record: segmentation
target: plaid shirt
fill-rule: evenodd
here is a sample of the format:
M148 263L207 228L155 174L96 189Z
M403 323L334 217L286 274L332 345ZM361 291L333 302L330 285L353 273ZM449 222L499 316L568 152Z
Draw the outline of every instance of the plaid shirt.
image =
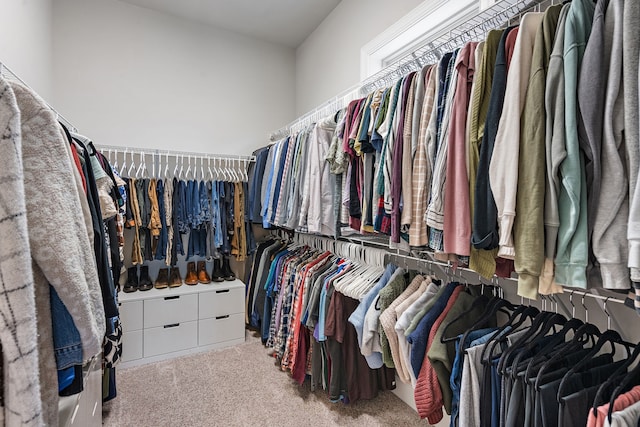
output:
M426 78L427 82L420 120L420 133L413 163L412 182L413 202L411 206L412 211L411 222L409 230L409 242L411 246L424 246L428 243L426 222L424 220L424 215L427 209L429 180L430 176L429 163L427 157L427 147L426 147L428 127L434 105L436 85L436 74L435 65L430 67Z

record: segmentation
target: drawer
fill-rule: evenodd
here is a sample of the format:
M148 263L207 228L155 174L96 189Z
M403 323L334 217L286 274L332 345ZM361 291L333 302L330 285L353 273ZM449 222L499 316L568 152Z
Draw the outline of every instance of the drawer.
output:
M203 292L199 294L199 319L205 319L228 314L244 313L245 297L243 288L233 288L231 289L220 289L207 292Z
M198 345L202 346L238 339L244 339L245 334L244 315L243 313L228 315L224 315L208 319L198 320Z
M144 330L144 357L150 357L163 354L192 348L197 346L198 332L198 324L196 320L190 322L176 323Z
M138 330L136 331L124 332L122 340L122 361L125 362L142 358L143 354L143 330Z
M197 319L198 299L198 294L192 294L190 295L179 295L150 299L144 301L144 328L160 327L166 325L198 320Z
M131 302L124 302L119 304L120 321L124 332L139 330L143 328L143 301L133 301Z

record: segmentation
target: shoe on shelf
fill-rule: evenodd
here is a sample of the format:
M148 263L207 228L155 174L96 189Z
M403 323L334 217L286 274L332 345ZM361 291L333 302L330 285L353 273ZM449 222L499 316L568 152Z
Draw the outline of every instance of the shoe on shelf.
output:
M144 266L140 266L140 272L139 289L142 291L147 291L153 288L153 283L150 278L149 273L149 267L145 265Z
M187 267L187 273L185 279L185 283L188 285L197 285L198 283L198 276L196 272L196 266L195 262L188 262Z
M178 267L174 266L170 268L170 273L169 280L168 284L170 288L173 288L178 287L182 285L182 279L180 275L180 271Z
M203 284L207 284L211 283L211 279L207 271L206 266L206 262L204 261L198 261L197 268L197 272L198 282Z
M131 266L127 270L127 280L123 288L124 293L129 293L137 291L139 287L138 272L138 265Z
M235 280L236 278L235 274L233 272L230 267L230 263L229 258L228 256L223 256L222 268L222 272L224 280L231 281Z
M169 269L167 268L160 268L159 272L154 285L156 289L163 289L168 288L169 284Z
M224 277L222 269L222 260L219 258L214 258L214 267L212 275L212 278L214 282L222 282L224 281Z

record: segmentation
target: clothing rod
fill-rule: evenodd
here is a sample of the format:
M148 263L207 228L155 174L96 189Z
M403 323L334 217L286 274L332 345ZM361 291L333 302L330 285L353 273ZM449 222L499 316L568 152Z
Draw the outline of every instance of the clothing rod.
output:
M295 128L304 124L310 124L339 110L346 107L348 103L362 95L361 92L361 86L357 84L345 90L333 97L320 104L313 109L303 114L288 124L273 132L269 137L270 141L274 141L286 137Z
M14 72L4 63L0 62L0 74L2 76L18 82L25 86L34 92L32 88L20 77ZM78 132L77 128L67 119L54 108L45 100L44 101L45 103L56 115L57 120L63 123L67 128L67 129L76 133Z
M196 158L209 159L238 160L251 162L255 161L255 156L236 155L218 154L213 154L192 152L168 150L156 149L152 148L148 149L133 147L113 146L111 145L95 144L96 148L103 151L111 150L120 153L145 155L166 156L177 158Z
M423 258L418 256L402 254L387 247L389 261L394 261L401 266L414 270L423 271L426 266L432 270L436 268L453 279L458 278L467 279L463 276L472 277L472 280L477 280L487 285L498 285L502 282L517 282L517 278L499 278L496 276L490 279L483 278L476 272L468 268L458 267L454 269L454 264L433 259L433 252L427 251L416 252L419 254L429 256L429 258ZM346 237L331 238L323 236L300 233L295 234L313 237L319 240L340 241L377 249L381 246L381 242L363 239L357 239L352 236ZM578 295L591 298L609 303L610 302L621 304L626 304L623 299L570 288L564 288L564 295ZM548 299L549 295L541 295L541 299Z
M362 83L363 92L368 93L378 88L390 85L392 81L402 77L412 71L416 71L428 64L436 62L446 52L458 47L466 41L484 38L490 29L501 28L513 18L533 9L548 0L498 0L495 4L483 10L479 11L460 25L452 24L453 28L443 32L426 43L420 48L408 53L388 66L371 76Z

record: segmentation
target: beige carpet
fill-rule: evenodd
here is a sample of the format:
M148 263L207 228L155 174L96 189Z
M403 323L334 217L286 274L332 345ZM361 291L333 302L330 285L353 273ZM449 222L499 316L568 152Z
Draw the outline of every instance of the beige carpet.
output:
M103 407L103 425L108 426L280 426L422 426L426 425L412 409L390 392L381 392L377 398L370 401L362 401L350 406L339 403L331 403L324 391L309 392L308 380L301 388L290 379L288 375L277 368L258 339L248 334L246 342L239 346L127 369L118 369L117 379L118 397Z

